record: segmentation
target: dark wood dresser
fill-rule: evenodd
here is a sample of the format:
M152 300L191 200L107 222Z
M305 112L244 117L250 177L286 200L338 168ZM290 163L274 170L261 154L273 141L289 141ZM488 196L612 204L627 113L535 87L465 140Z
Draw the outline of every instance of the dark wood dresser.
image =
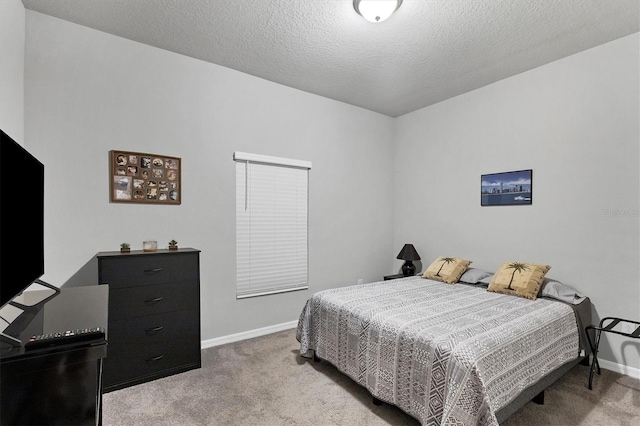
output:
M133 251L129 253L111 252L101 252L97 254L98 262L99 284L109 284L108 333L109 352L104 362L103 381L103 391L108 392L201 367L199 250L190 248L176 250L160 249L154 252Z

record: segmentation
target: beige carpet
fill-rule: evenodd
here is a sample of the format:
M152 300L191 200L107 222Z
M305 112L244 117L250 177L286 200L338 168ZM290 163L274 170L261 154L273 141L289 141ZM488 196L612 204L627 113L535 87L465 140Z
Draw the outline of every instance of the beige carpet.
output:
M264 425L269 426L294 425L419 425L418 421L391 405L374 406L370 393L325 361L317 363L300 357L294 329L266 336L202 350L202 368L105 394L103 400L103 425ZM601 376L595 376L593 392L587 389L589 367L578 365L546 391L544 406L529 403L503 424L507 426L542 425L594 425L611 426L640 424L640 381L604 369Z

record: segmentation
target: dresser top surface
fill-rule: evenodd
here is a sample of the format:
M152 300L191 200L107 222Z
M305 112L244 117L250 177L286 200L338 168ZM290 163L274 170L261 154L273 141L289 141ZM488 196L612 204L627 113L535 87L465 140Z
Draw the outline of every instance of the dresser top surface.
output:
M154 251L135 250L125 253L118 251L110 251L100 252L96 255L98 258L105 257L135 256L144 255L170 254L191 253L199 253L200 250L192 248L180 248L176 250L162 249L158 249Z

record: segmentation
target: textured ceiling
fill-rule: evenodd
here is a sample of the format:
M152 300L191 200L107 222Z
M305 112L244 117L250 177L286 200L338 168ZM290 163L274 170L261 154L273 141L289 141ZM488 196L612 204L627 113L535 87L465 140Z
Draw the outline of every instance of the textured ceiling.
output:
M354 11L351 0L22 0L26 8L139 42L227 67L288 86L396 117L606 42L640 31L639 0L405 0L397 12L386 21L374 24L366 21Z

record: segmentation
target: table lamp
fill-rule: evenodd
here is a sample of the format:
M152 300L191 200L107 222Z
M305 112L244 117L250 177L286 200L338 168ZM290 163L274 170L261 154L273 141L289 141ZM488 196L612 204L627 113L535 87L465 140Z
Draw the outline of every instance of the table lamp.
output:
M413 245L414 244L405 244L400 252L397 257L397 259L406 260L402 267L402 271L404 276L406 277L415 275L416 269L415 264L414 266L413 261L421 260L419 255Z

